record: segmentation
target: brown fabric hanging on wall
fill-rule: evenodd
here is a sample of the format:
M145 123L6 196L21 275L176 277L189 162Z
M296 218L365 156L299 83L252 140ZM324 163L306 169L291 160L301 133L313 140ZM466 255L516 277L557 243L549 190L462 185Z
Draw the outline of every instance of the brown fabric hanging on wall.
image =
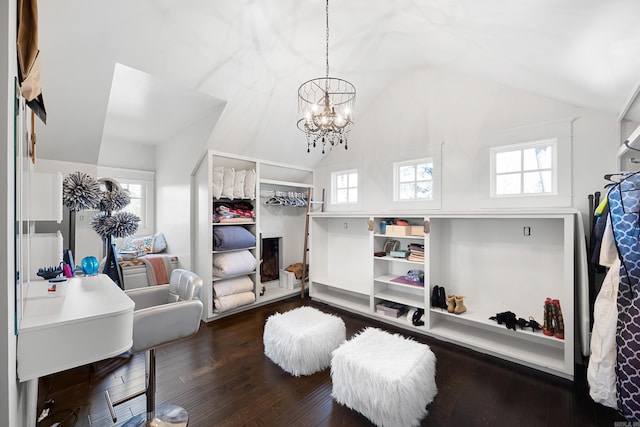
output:
M38 17L37 0L18 0L17 29L17 45L18 67L21 92L26 100L27 104L38 117L45 123L47 115L44 105L40 80L40 61L38 45Z

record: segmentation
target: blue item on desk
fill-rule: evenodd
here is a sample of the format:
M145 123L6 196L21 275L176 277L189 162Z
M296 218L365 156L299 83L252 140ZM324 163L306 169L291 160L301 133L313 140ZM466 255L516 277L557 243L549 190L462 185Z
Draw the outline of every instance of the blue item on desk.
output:
M84 272L85 275L90 276L95 275L98 273L99 265L98 260L93 256L87 256L82 259L82 268Z

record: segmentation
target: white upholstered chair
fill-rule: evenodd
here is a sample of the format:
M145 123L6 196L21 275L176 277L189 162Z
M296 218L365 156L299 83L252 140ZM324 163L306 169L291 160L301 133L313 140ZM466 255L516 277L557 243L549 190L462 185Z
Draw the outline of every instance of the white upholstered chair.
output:
M113 421L118 421L113 407L146 393L146 413L140 414L125 422L123 426L155 425L172 426L186 426L189 417L185 409L175 405L165 404L155 406L156 367L155 360L155 351L157 347L191 336L199 330L203 308L200 298L202 279L192 272L182 269L174 269L171 275L169 284L153 286L126 291L126 293L135 303L133 331L133 345L130 351L134 353L146 352L146 386L144 390L114 402L110 398L108 391L104 391Z

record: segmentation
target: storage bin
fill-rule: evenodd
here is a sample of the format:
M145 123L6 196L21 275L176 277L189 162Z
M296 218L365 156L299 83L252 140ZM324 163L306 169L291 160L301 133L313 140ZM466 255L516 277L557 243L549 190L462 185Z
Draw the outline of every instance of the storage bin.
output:
M279 286L283 288L292 290L301 287L301 280L295 278L295 273L287 271L284 269L280 269L280 282Z
M423 236L424 234L424 226L420 225L418 226L410 226L410 235L413 236Z
M407 236L409 235L411 226L386 225L386 235L397 236Z
M387 301L376 304L376 313L392 317L397 318L405 314L407 310L407 306L398 303Z

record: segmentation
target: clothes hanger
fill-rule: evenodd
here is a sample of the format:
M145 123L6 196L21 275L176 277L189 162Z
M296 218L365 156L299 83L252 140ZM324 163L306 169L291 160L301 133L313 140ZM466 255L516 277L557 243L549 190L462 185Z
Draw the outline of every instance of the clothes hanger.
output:
M627 148L634 151L639 151L640 153L640 149L635 148L630 145L629 140L625 140L623 143Z
M619 172L615 173L607 174L604 175L604 179L613 183L619 183L619 182L627 177L633 173L631 172ZM617 177L618 179L613 179Z

